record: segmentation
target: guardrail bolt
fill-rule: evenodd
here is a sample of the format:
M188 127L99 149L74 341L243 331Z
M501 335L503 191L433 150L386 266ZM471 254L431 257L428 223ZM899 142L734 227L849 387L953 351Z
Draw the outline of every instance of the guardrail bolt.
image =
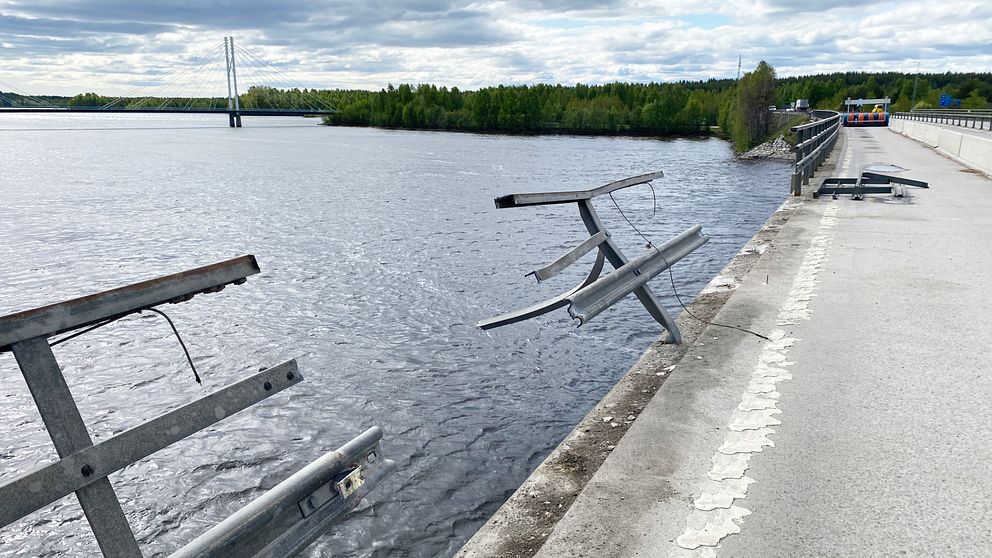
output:
M293 380L295 377L295 373L291 371L288 371L286 375L287 380Z
M308 498L306 502L308 508L312 510L316 509L316 505L315 505L313 497L308 497Z
M270 382L266 381L265 383L264 381L263 387L265 391L269 391L272 389L272 385Z
M373 463L377 460L377 456L375 452L373 451L368 454L366 458L368 463L372 464Z
M91 465L87 464L86 464L81 467L80 471L83 476L87 477L91 476L94 472L94 470Z

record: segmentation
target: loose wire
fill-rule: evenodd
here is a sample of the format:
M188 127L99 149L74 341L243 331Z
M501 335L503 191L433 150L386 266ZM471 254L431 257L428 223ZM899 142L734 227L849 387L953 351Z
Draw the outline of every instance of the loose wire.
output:
M140 313L146 310L157 314L165 318L172 330L185 354L188 363L193 373L195 381L202 386L201 379L196 369L190 354L183 340L171 318L164 312L155 308L149 307L137 310L136 313ZM60 344L100 328L123 318L130 314L125 315L112 318L99 322L89 327L56 340L49 343L49 347L54 347Z
M675 284L672 266L665 256L663 252L634 225L621 208L613 196L611 191L609 197L622 217L630 226L646 243L646 247L653 249L661 256L666 265L672 287L676 298L683 309L689 316L703 324L732 329L751 334L765 340L770 340L769 337L748 329L733 325L714 322L702 319L693 314L682 300L678 292ZM648 182L654 196L654 205L653 216L657 208L657 198L652 184Z

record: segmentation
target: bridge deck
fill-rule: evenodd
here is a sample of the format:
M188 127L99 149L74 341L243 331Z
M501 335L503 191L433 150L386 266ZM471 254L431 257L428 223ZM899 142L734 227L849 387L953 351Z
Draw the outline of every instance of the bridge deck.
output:
M537 556L710 556L718 540L717 554L728 556L798 556L980 555L992 548L992 509L986 496L992 492L992 430L986 426L992 411L992 376L986 372L992 356L992 306L987 302L992 283L992 251L986 237L992 228L991 180L885 128L849 128L835 156L840 176L853 175L865 164L884 161L911 169L905 176L930 182L930 190L913 190L911 199L868 196L865 201L796 199L782 207L789 219L719 313L715 321L741 325L774 338L770 342L739 332L710 326L700 336L552 532ZM468 545L465 556L492 556L488 548Z

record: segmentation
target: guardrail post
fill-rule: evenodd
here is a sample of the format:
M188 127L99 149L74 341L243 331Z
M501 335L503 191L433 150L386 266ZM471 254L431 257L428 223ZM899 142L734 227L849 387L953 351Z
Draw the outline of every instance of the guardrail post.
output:
M231 285L240 285L259 270L254 256L246 256L0 317L0 352L12 351L60 459L0 481L0 529L71 494L76 495L104 557L140 558L142 554L108 476L303 380L294 360L264 369L237 382L103 440L94 445L51 347L127 316L146 311L158 313L173 322L156 306L186 302L201 294L216 293ZM211 557L290 557L316 539L330 523L345 516L393 468L393 462L382 457L377 446L383 432L375 427L334 452L329 453L270 490L200 540L213 541L218 532L224 534L224 542ZM195 550L187 556L201 557L206 554ZM49 337L68 334L50 342Z
M37 337L11 344L11 348L59 457L63 458L93 445L89 434L52 351L46 337ZM141 557L142 555L112 486L106 477L76 491L76 495L102 552L105 557ZM79 474L85 476L93 475L93 470L84 465Z

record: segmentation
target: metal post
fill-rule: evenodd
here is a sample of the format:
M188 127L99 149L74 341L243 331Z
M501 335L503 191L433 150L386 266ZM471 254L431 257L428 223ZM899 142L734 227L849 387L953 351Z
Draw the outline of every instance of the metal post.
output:
M668 340L672 343L681 344L681 334L674 320L668 313L647 286L643 285L633 290L635 295L652 317L668 331ZM578 203L580 215L589 233L593 235L606 230L596 212L591 200L583 200ZM606 258L614 268L618 269L628 262L627 258L620 252L619 248L611 238L607 239L600 247Z
M13 353L59 456L63 458L93 445L87 430L46 337L41 336L14 343L11 347ZM142 557L141 552L108 478L104 477L76 491L76 495L100 547L105 557ZM92 466L84 465L79 472L84 476L94 475Z
M227 88L228 89L227 104L228 111L232 111L233 107L231 76L231 58L229 52L229 48L228 37L224 36L224 43L226 66ZM229 127L235 127L234 112L228 112L229 120Z
M236 127L242 127L239 99L237 78L235 56L234 40L233 37L229 37L231 61L230 61L233 80L235 112L235 117Z

